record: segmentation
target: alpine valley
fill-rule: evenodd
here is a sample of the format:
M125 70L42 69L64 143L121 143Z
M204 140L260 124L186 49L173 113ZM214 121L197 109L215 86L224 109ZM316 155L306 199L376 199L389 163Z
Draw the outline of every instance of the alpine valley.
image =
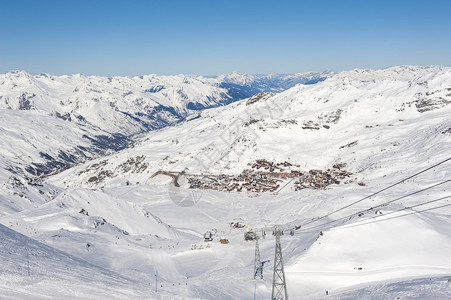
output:
M287 292L290 299L450 299L451 289L451 67L398 66L379 70L359 69L337 73L329 72L286 75L244 75L236 73L216 76L161 76L119 77L31 75L21 70L0 75L0 297L4 299L251 299L269 299L272 291L276 238L279 234ZM261 275L255 276L256 241L257 237L260 262L265 262Z

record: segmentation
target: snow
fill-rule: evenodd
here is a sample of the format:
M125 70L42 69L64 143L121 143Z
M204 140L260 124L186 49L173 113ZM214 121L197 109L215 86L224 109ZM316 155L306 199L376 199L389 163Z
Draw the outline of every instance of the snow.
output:
M86 76L81 74L60 76L46 74L32 75L22 71L13 71L0 75L0 115L1 167L0 174L4 179L12 174L37 175L45 175L83 161L132 145L136 136L143 133L175 124L186 119L196 118L202 109L220 106L248 97L254 93L270 90L280 91L301 83L313 82L327 78L328 73L320 74L314 73L290 75L252 76L246 74L246 85L223 86L227 81L228 76L218 76L214 78L181 75L171 76L150 75L131 77L112 77ZM11 172L4 174L6 168Z
M323 282L322 288L332 293L350 283L357 284L381 281L390 279L426 276L448 275L451 271L451 260L447 259L447 255L451 250L451 237L441 230L450 226L451 219L446 220L433 215L425 215L411 216L385 222L373 223L360 227L348 229L344 226L327 232L296 262L285 270L291 279L287 283L293 285L298 282L300 292L295 298L301 297L307 293L312 283L316 284L315 289L318 289L318 282Z
M271 293L275 238L269 234L259 241L262 260L272 260L264 267L264 280L253 280L254 243L244 241L243 235L249 225L256 230L274 225L305 225L292 236L285 234L281 238L288 294L291 299L383 299L391 298L448 299L450 294L451 206L415 214L409 213L450 203L450 197L425 206L397 212L401 209L450 195L449 182L388 204L392 200L451 178L450 161L343 210L339 209L448 158L451 147L450 98L451 68L403 66L379 70L357 70L336 74L313 85L299 85L249 104L245 100L201 112L198 118L141 135L132 146L86 162L47 177L40 186L31 185L23 178L7 181L8 171L3 171L5 180L0 193L1 214L0 221L2 272L0 295L7 298L78 298L245 299L253 297L255 286L257 299L267 299ZM189 189L185 176L178 177L181 187L173 187L171 177L162 174L154 176L157 171L184 171L188 174L238 174L260 157L277 162L289 161L300 165L302 170L331 168L334 163L344 162L355 180L349 184L330 185L326 189L294 191L292 183L278 193L225 192ZM12 138L2 145L2 167L21 165L13 152L23 144L22 156L31 155L27 148L31 144L53 155L53 144L40 143L7 126L15 118L20 119L19 111L2 111L6 119L1 131ZM61 125L71 139L83 142L70 123L52 117L51 126ZM155 74L132 79L112 78L111 82L124 83L158 80ZM30 121L46 122L47 115L29 110ZM30 277L23 262L29 248L33 252ZM14 75L17 81L38 80L20 71ZM227 80L244 83L249 77L233 73ZM219 80L214 78L197 79L180 75L173 81ZM85 80L83 75L62 76L54 80ZM207 231L216 232L213 242L205 242L202 235ZM231 228L230 223L239 220L246 228ZM108 79L98 79L99 89L108 84ZM158 270L158 292L155 292L155 270ZM219 237L226 237L231 243L221 245ZM309 221L322 216L327 216L314 223ZM34 156L28 161L39 161L39 156Z
M351 171L355 171L364 164L371 165L373 170L384 167L379 162L394 156L393 152L408 158L411 152L414 157L420 148L424 150L422 161L444 143L449 143L448 136L440 133L451 126L444 116L451 107L440 103L439 97L449 97L446 83L450 80L450 70L432 69L435 76L422 75L423 69L419 69L416 80L383 80L372 82L351 81L343 82L341 73L315 85L305 86L300 85L261 101L248 105L243 101L213 110L203 111L201 118L163 130L151 132L132 149L111 159L103 170L110 170L115 178L117 165L134 156L145 155L150 168L143 173L127 175L129 180L139 182L151 182L150 177L159 170L176 171L188 170L194 174L202 172L237 174L246 168L246 164L260 158L278 161L290 160L306 169L329 168L332 164L341 160L347 162ZM416 107L419 96L438 103L429 105L430 111L420 113ZM85 185L94 172L85 172L86 176L69 176L72 184ZM427 86L422 84L426 78L430 78ZM355 141L357 145L353 147L345 146ZM380 77L378 72L373 78ZM69 175L62 173L65 179Z
M451 282L448 276L443 277L417 278L399 282L391 282L387 281L377 284L373 284L365 287L355 286L352 291L349 289L342 289L338 295L331 294L330 295L321 299L381 299L388 295L396 299L448 299L450 294Z
M0 254L2 258L0 292L2 299L46 299L50 296L56 298L74 299L92 297L120 299L137 297L152 294L151 289L144 293L138 290L134 292L130 287L138 287L137 282L113 272L106 270L43 244L18 233L0 224ZM108 290L108 295L104 293Z

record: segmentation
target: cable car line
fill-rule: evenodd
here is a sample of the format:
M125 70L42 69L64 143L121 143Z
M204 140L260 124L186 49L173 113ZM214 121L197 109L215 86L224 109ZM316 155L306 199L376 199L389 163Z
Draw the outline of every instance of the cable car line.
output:
M348 226L346 226L338 228L334 228L333 230L342 229L360 226L377 223L383 221L394 219L407 216L414 214L418 214L424 212L441 208L449 206L451 206L451 202L447 204L443 205L426 209L418 211L414 211L404 215L389 217L391 218L382 219L374 221L361 224L351 224ZM446 198L450 198L451 196L447 196L440 199L436 199L431 202L435 201L442 200ZM393 213L405 210L411 208L409 207L402 209L401 210L392 212ZM371 217L370 218L380 217L384 215L380 215ZM424 203L423 205L427 204L428 203ZM365 220L360 220L363 221Z
M446 162L451 160L451 157L448 158L427 168L421 171L409 176L406 178L390 185L380 190L351 203L345 206L340 208L320 217L314 219L301 225L302 226L304 226L312 223L327 217L338 212L350 207L365 200L374 196L395 186L400 184L421 174L438 166Z
M447 196L443 197L425 202L418 204L410 206L394 211L389 212L382 215L378 215L358 220L353 223L344 225L340 227L332 226L327 228L323 228L321 231L330 229L334 230L350 228L352 227L361 226L392 219L419 213L436 209L448 206L451 206L451 203L431 208L413 212L399 216L395 216L390 218L383 219L371 222L367 222L362 224L357 224L371 219L383 217L392 214L406 210L421 206L432 203L442 200L446 199L451 198L451 194ZM295 235L302 234L311 233L315 233L319 230L312 230L314 227L306 229L305 231L299 231L295 233Z
M364 210L339 218L322 224L307 228L304 230L308 230L324 226L333 223L337 222L368 211L381 207L408 197L416 194L430 189L446 183L451 181L451 179L449 179L444 181L422 189L403 196L397 198L380 204L365 210Z
M360 223L368 220L389 215L406 210L432 203L446 199L451 198L451 194L447 196L443 197L425 202L418 204L406 207L403 208L398 210L385 213L386 214L378 215L374 216L363 219L358 220L351 224L348 225L350 226L344 225L347 227L354 227L354 223L356 225L364 225L367 223L363 224L357 224L355 223ZM368 224L371 223L375 223L373 222L368 222ZM408 215L410 214L405 214ZM380 221L382 220L377 220Z

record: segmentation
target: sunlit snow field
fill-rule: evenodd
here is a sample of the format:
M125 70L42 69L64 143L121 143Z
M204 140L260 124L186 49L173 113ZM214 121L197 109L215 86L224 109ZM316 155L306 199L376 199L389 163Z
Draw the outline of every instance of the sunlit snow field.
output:
M25 186L21 191L25 197L14 195L19 189L7 181L8 171L2 171L5 182L0 193L1 234L0 298L97 298L202 299L253 299L269 299L271 295L275 239L271 234L259 240L261 259L271 261L264 266L264 280L253 278L255 242L244 240L244 233L251 228L256 231L275 225L303 226L292 235L284 234L281 240L288 296L292 299L448 299L451 294L451 197L450 187L451 171L451 105L451 70L398 67L384 70L358 70L340 73L312 86L298 85L286 91L249 104L246 100L202 112L200 118L145 134L132 147L93 160L48 177L41 187ZM286 179L277 193L225 192L191 189L181 175L181 187L174 187L170 176L154 175L159 170L199 174L238 174L252 162L262 158L276 162L291 161L303 170L331 168L334 163L347 163L346 170L352 172L353 182L331 185L324 189L305 189L295 192L293 183ZM124 170L124 163L143 154L146 168ZM203 236L206 231L216 231L213 241L205 243ZM56 196L53 200L41 198L39 190ZM247 226L233 229L230 223L239 221ZM227 238L230 244L220 244L219 238ZM394 184L398 184L371 197L365 198Z

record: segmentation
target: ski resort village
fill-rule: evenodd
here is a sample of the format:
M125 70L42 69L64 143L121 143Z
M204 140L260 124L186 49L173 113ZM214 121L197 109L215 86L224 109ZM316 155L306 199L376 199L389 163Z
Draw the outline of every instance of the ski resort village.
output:
M0 168L0 299L451 299L451 67L400 66L381 69L355 69L350 71L261 76L233 74L210 77L180 75L164 76L119 77L32 75L22 71L0 74Z
M451 17L451 1L344 1L254 0L240 1L172 0L160 1L132 0L1 0L0 5L0 300L252 300L451 300Z

